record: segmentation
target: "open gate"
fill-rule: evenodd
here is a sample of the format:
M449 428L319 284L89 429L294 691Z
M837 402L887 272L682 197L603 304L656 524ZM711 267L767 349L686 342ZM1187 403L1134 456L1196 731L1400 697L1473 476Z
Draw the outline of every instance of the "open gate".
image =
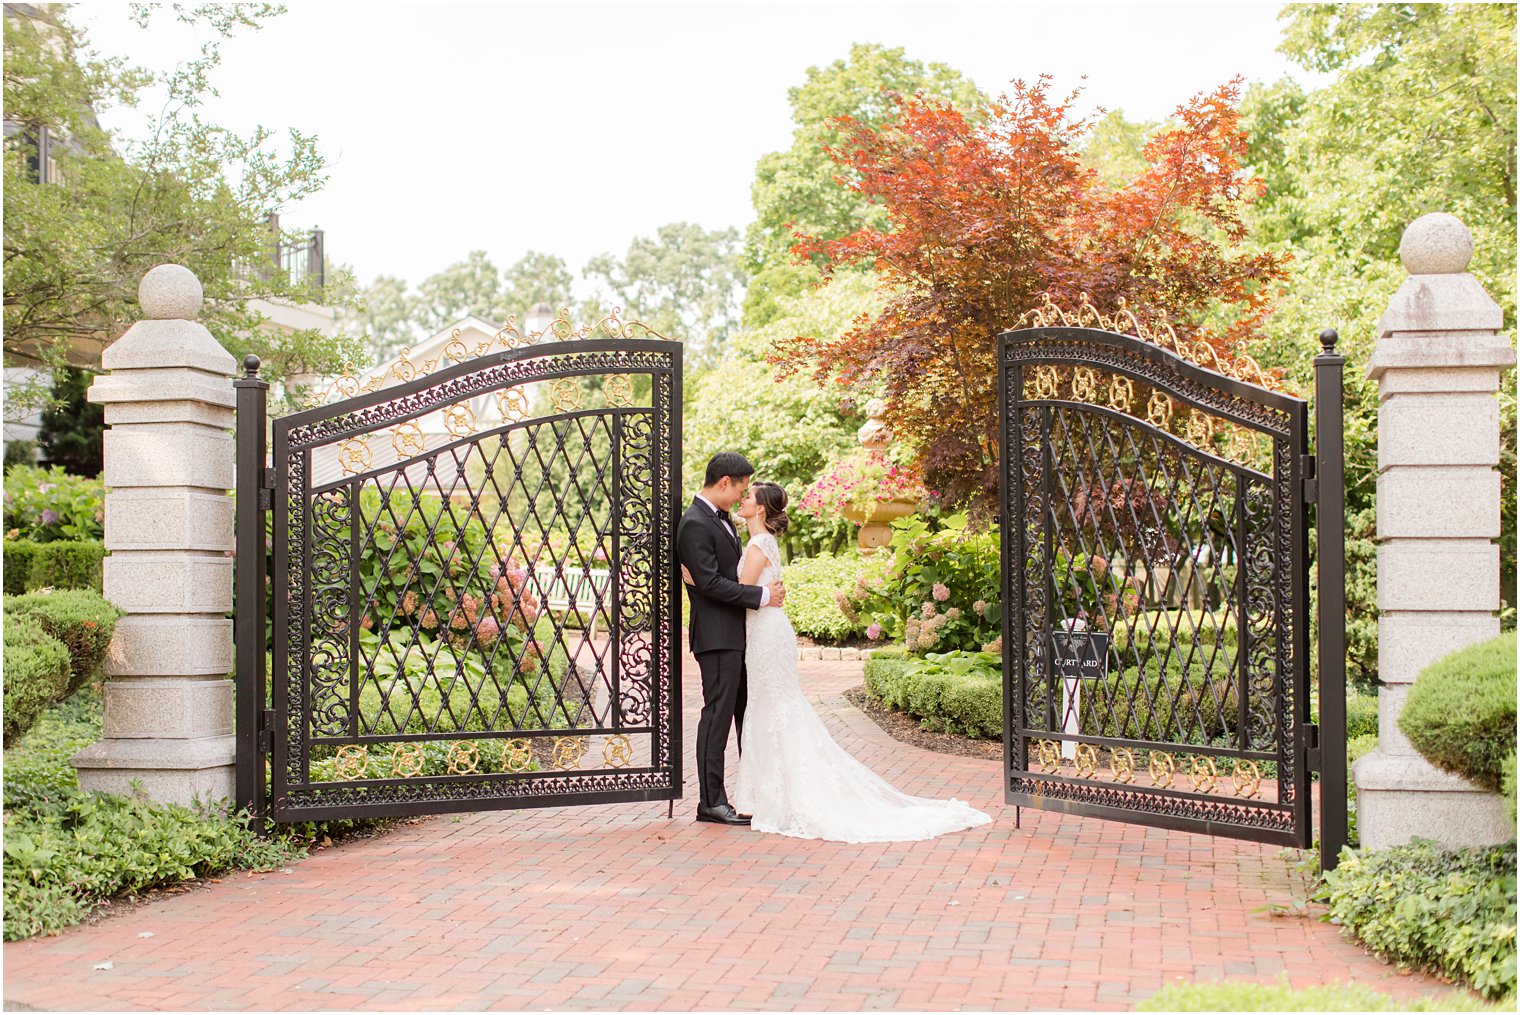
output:
M448 363L428 374L402 354L391 386L362 390L350 378L345 399L273 420L271 468L265 466L265 395L253 357L238 392L238 803L263 810L266 757L272 784L267 814L281 821L680 798L680 614L673 539L679 514L681 345L639 337L614 317L601 330L615 337L537 343L505 328L501 350L466 359L466 349L444 349ZM271 568L270 627L266 636L265 567ZM266 694L265 646L273 669Z
M1197 365L1152 341L1089 327L1051 326L1004 332L999 341L1004 630L1005 796L1009 803L1301 847L1312 844L1310 770L1324 769L1324 844L1330 866L1345 836L1343 580L1340 455L1340 363L1329 332L1321 361L1320 478L1309 452L1309 403ZM1325 695L1321 724L1311 723L1309 505L1319 491L1322 478L1327 502L1320 506L1321 682ZM1327 730L1322 762L1318 733Z

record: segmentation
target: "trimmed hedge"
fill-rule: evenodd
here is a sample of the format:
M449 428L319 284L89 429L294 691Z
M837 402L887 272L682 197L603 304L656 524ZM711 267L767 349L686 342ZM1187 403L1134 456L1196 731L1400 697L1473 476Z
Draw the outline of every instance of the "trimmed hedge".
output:
M1416 678L1398 725L1418 751L1434 765L1464 777L1484 788L1498 792L1502 786L1505 760L1516 750L1516 634L1511 632L1489 641L1473 645L1447 656L1428 667Z
M1397 999L1357 983L1336 983L1293 989L1284 976L1278 984L1263 984L1234 980L1170 984L1138 1005L1138 1011L1206 1011L1210 1012L1257 1011L1483 1011L1496 1010L1459 991L1450 991L1440 997L1426 997L1409 1000Z
M1233 672L1218 659L1211 670L1202 658L1195 658L1184 674L1182 661L1175 656L1168 660L1164 682L1153 662L1144 669L1132 668L1117 678L1081 681L1081 730L1084 735L1137 740L1168 741L1185 735L1189 743L1205 744L1234 730L1238 724L1239 700ZM1195 722L1195 709L1201 717Z
M20 595L27 591L32 563L37 549L43 545L29 540L5 539L3 543L3 592L8 595Z
M1337 869L1327 873L1323 896L1328 898L1330 919L1361 940L1372 952L1385 960L1432 971L1464 982L1489 999L1513 995L1516 988L1516 847L1514 841L1502 846L1446 852L1427 840L1364 854L1346 851Z
M34 552L27 580L27 591L46 588L65 589L85 589L101 592L103 583L103 560L106 552L103 543L94 541L56 541L39 545Z
M23 616L9 616L5 618L3 634L4 675L3 688L3 741L8 746L13 739L27 731L47 707L65 695L70 679L70 661L68 648L48 634L37 620Z
M1174 648L1196 644L1206 646L1222 643L1221 658L1233 655L1237 642L1237 632L1233 610L1221 608L1209 611L1178 609L1140 612L1113 626L1111 651L1116 653L1126 666L1132 665L1136 658L1145 659L1151 652L1151 643L1158 643L1154 652L1160 656L1168 643Z
M957 652L933 654L923 658L909 656L898 649L881 649L868 658L864 666L866 686L882 703L918 718L924 727L981 739L999 739L1002 735L1002 680L996 656L986 653Z
M1517 819L1517 756L1513 750L1505 760L1502 783L1502 791L1506 799L1509 820L1513 825Z
M71 677L65 693L71 693L82 685L99 677L115 624L122 614L119 610L96 593L85 590L59 590L50 592L34 592L23 596L6 598L4 606L7 619L26 617L36 621L48 634L66 646L70 657Z
M1376 694L1369 695L1358 693L1353 686L1348 686L1346 706L1346 736L1348 741L1364 737L1376 738L1379 732L1378 725L1379 718L1378 698Z
M4 592L11 596L45 588L102 590L104 547L102 542L84 540L78 541L63 540L45 543L8 539L4 543Z

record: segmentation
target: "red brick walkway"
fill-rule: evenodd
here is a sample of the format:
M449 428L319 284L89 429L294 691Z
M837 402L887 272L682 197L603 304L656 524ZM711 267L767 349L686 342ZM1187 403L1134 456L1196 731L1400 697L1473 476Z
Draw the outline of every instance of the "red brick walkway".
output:
M243 875L53 938L4 945L6 1007L57 1009L905 1009L1126 1009L1173 978L1274 980L1284 972L1295 985L1354 979L1403 996L1438 990L1432 980L1399 976L1316 920L1272 916L1260 907L1291 900L1294 877L1276 848L1026 810L1021 831L1000 801L998 763L927 753L891 740L839 693L859 682L859 663L804 663L804 683L841 743L906 791L965 798L996 816L993 825L923 843L851 845L799 841L691 822L689 798L668 822L663 803L432 818L379 838L320 853L285 873ZM696 666L687 659L687 731L695 730Z

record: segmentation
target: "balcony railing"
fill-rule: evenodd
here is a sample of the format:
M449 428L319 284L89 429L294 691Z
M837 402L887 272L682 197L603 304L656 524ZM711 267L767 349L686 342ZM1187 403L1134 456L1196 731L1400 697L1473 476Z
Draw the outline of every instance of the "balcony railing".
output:
M280 228L278 214L269 214L268 221L271 239L270 259L265 263L239 265L237 275L246 279L258 278L267 281L276 270L284 273L292 285L309 284L320 290L325 284L324 230L316 229L287 238Z

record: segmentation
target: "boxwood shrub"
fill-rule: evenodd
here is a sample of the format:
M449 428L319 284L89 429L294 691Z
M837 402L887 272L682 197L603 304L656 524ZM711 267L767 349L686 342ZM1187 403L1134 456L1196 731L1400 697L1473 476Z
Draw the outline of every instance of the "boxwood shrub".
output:
M1433 663L1416 678L1398 724L1415 748L1434 765L1464 777L1485 789L1501 790L1505 760L1516 750L1516 634L1511 632L1489 641L1470 646Z
M33 558L37 549L42 545L29 540L15 539L4 539L3 544L3 592L8 595L19 595L27 591Z
M59 641L48 634L37 620L23 616L7 616L4 623L3 638L4 673L3 690L3 739L6 746L32 726L45 708L65 695L70 679L70 661L68 649Z
M102 542L84 540L76 541L68 540L37 544L33 553L26 581L27 591L46 588L102 590L104 547Z
M895 649L878 651L865 661L865 684L884 704L918 718L925 728L982 739L999 739L1002 734L1002 680L999 655L991 653L957 651L913 657Z
M100 676L102 666L120 611L94 591L65 589L46 592L39 591L16 597L7 597L4 606L6 618L26 617L35 621L52 637L64 644L69 654L72 673L65 694Z
M878 573L883 566L852 553L836 556L824 554L812 557L795 559L783 569L783 578L786 588L785 611L798 634L823 642L839 642L864 632L867 623L857 617L852 620L841 611L836 594L854 592L860 578L874 568Z

